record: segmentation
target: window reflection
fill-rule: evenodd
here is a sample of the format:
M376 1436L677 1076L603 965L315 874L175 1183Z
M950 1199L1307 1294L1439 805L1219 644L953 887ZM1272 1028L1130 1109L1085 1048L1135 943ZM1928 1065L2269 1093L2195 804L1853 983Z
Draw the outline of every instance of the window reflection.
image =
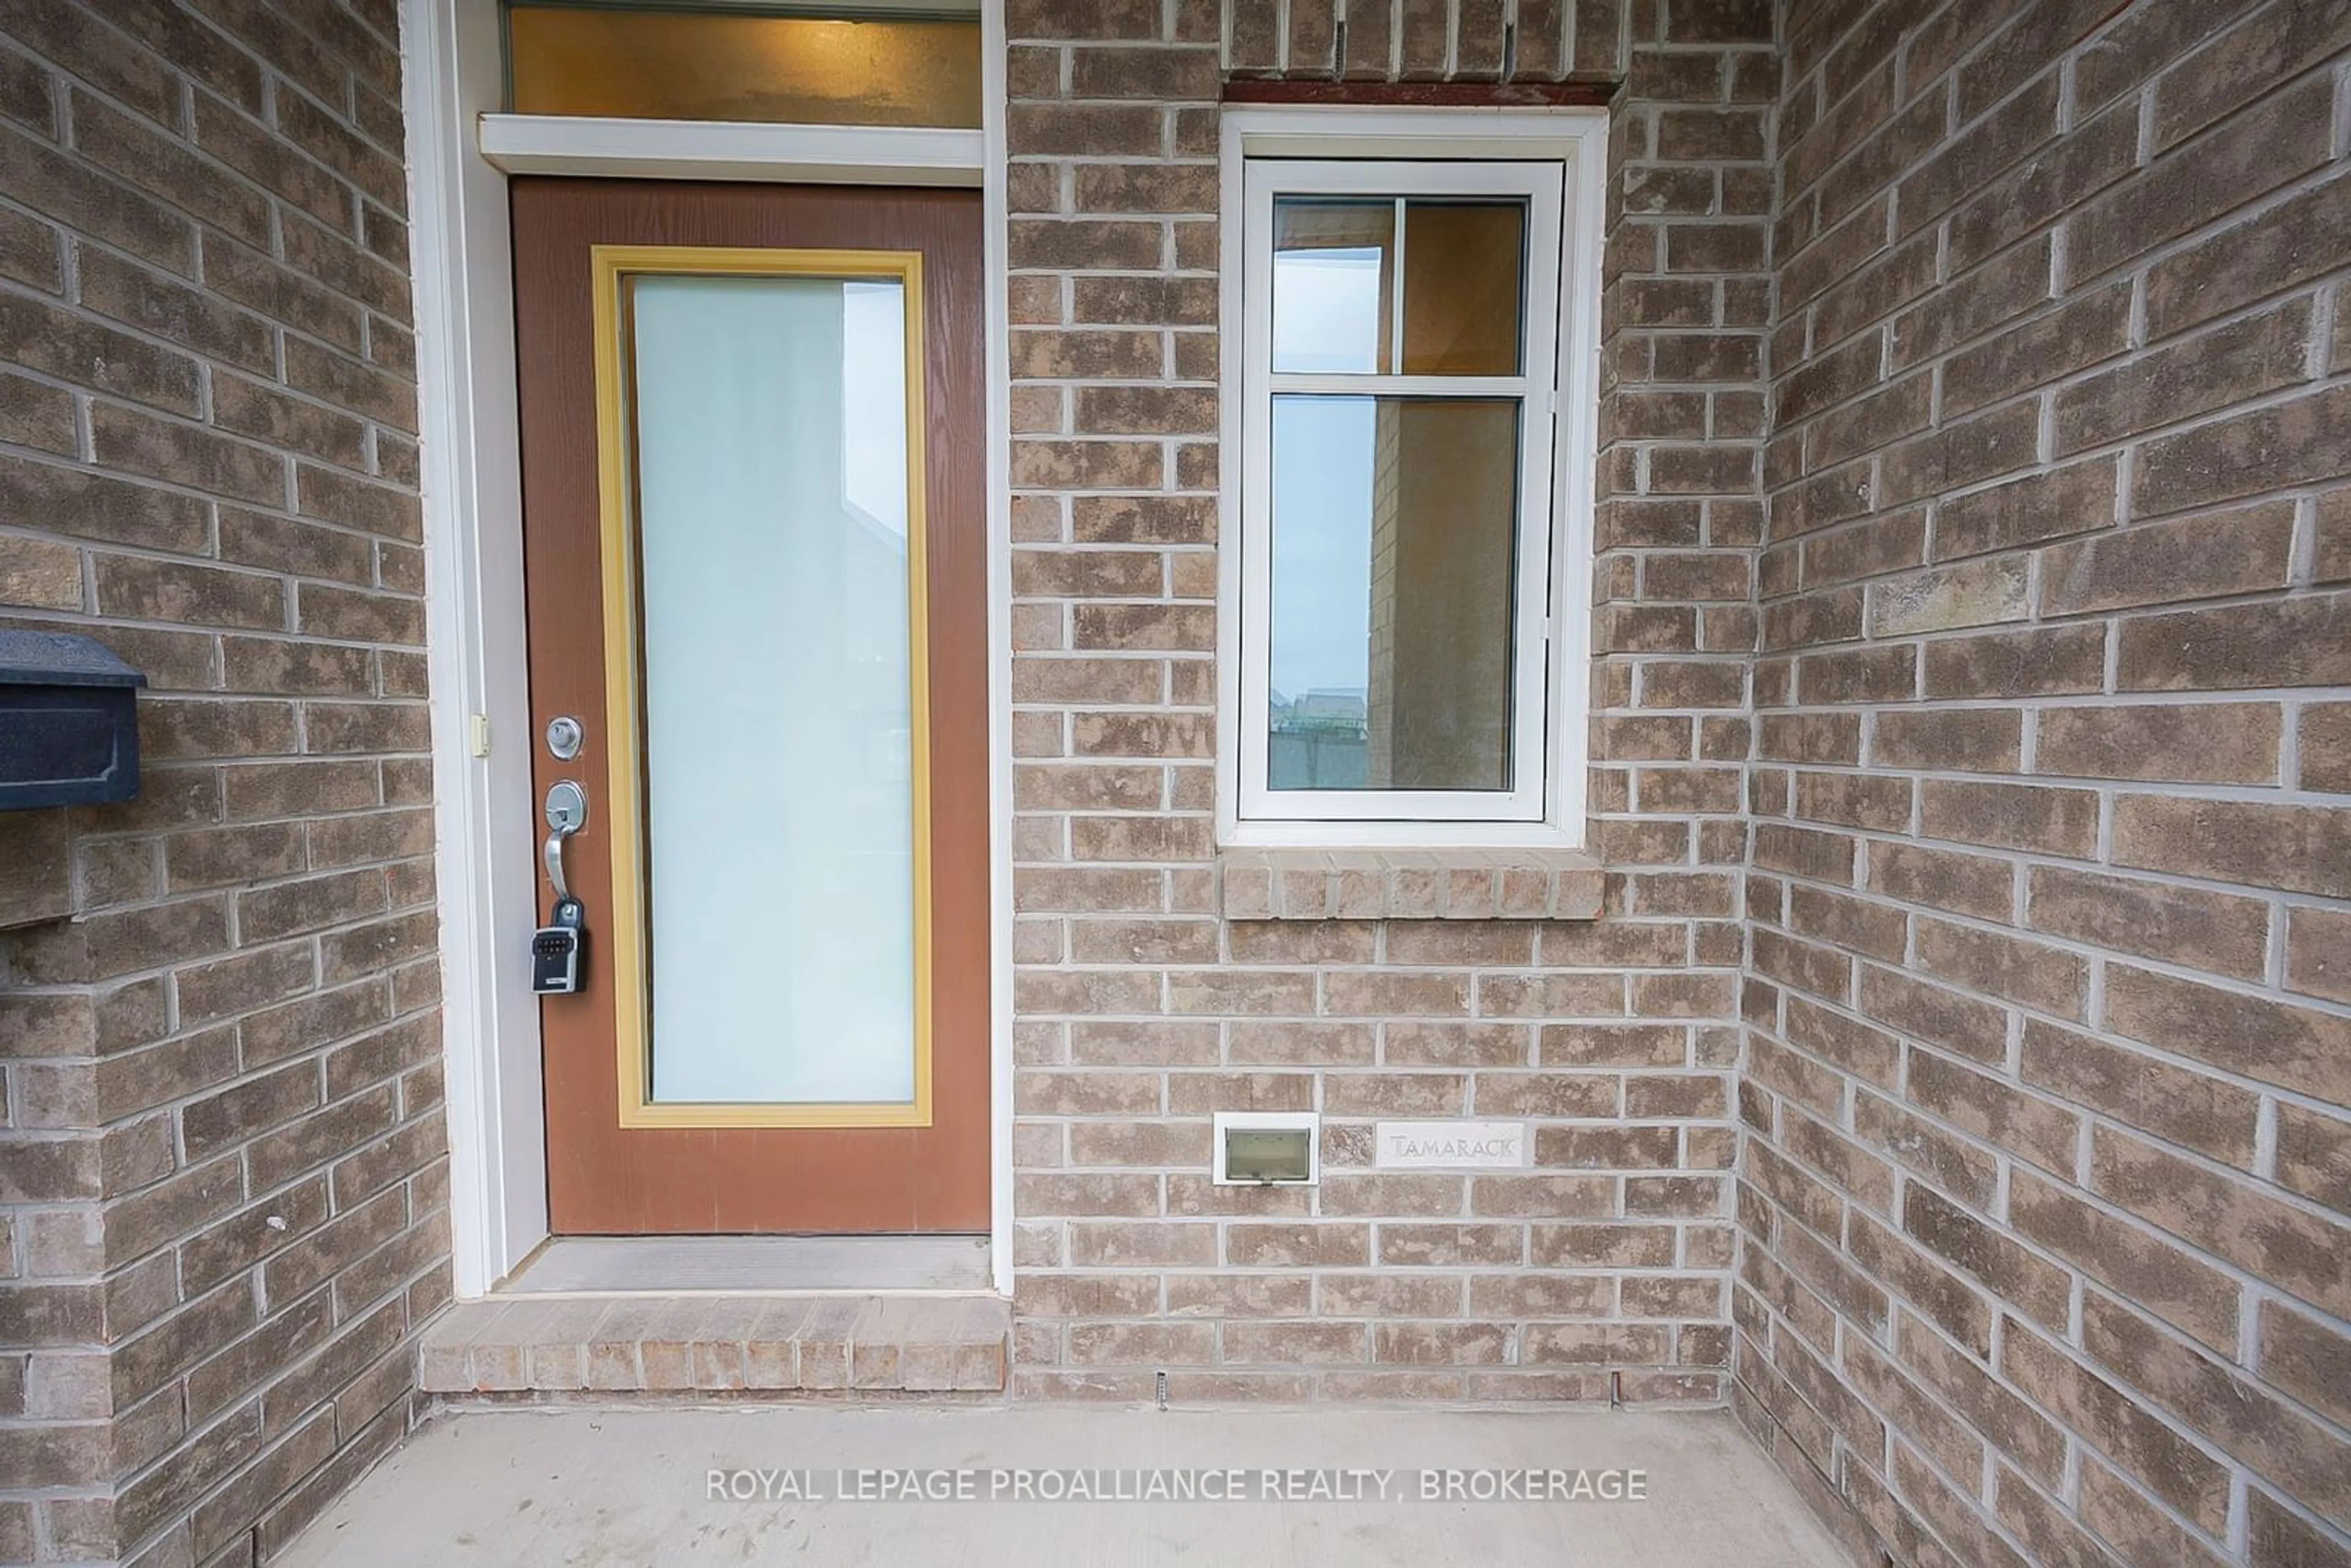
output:
M1389 201L1327 201L1285 198L1276 203L1272 304L1273 329L1272 368L1279 373L1369 373L1386 370L1393 316L1395 205Z
M842 285L843 495L850 507L903 542L907 529L904 311L904 287L896 282L846 281Z
M732 14L717 9L517 5L507 9L510 107L517 113L794 123L977 127L981 124L981 29L977 19L950 16L846 17Z
M1498 789L1509 787L1519 428L1516 401L1281 395L1273 399L1268 787L1287 789Z

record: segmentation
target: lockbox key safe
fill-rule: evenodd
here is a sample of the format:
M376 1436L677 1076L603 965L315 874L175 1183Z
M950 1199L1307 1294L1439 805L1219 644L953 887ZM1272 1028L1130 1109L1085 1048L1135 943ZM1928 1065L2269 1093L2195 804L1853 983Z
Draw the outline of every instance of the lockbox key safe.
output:
M537 929L532 945L532 980L534 992L543 995L576 994L581 984L586 936L583 907L578 899L566 897L556 904L551 925Z

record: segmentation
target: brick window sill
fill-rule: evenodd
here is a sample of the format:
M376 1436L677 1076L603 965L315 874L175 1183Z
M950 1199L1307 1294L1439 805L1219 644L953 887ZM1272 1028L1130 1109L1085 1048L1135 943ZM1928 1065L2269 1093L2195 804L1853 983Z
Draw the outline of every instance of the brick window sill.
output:
M1542 849L1390 851L1250 848L1223 850L1217 858L1219 911L1227 920L1417 919L1595 919L1602 908L1604 874L1599 862L1583 851Z

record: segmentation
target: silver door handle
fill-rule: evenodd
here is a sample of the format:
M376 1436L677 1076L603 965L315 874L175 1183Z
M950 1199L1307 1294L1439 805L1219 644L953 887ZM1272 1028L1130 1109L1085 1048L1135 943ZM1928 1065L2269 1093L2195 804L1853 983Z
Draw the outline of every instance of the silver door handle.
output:
M557 782L548 790L543 813L549 831L543 848L543 862L559 904L570 899L564 864L564 843L585 825L588 809L587 797L580 784L567 779Z

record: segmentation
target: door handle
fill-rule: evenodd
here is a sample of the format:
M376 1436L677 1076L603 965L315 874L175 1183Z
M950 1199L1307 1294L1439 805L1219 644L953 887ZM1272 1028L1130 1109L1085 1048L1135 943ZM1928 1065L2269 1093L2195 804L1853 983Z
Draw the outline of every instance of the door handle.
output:
M559 905L570 901L564 862L564 842L584 826L588 811L587 795L580 783L566 779L550 786L545 800L544 817L549 830L543 850L543 862Z

